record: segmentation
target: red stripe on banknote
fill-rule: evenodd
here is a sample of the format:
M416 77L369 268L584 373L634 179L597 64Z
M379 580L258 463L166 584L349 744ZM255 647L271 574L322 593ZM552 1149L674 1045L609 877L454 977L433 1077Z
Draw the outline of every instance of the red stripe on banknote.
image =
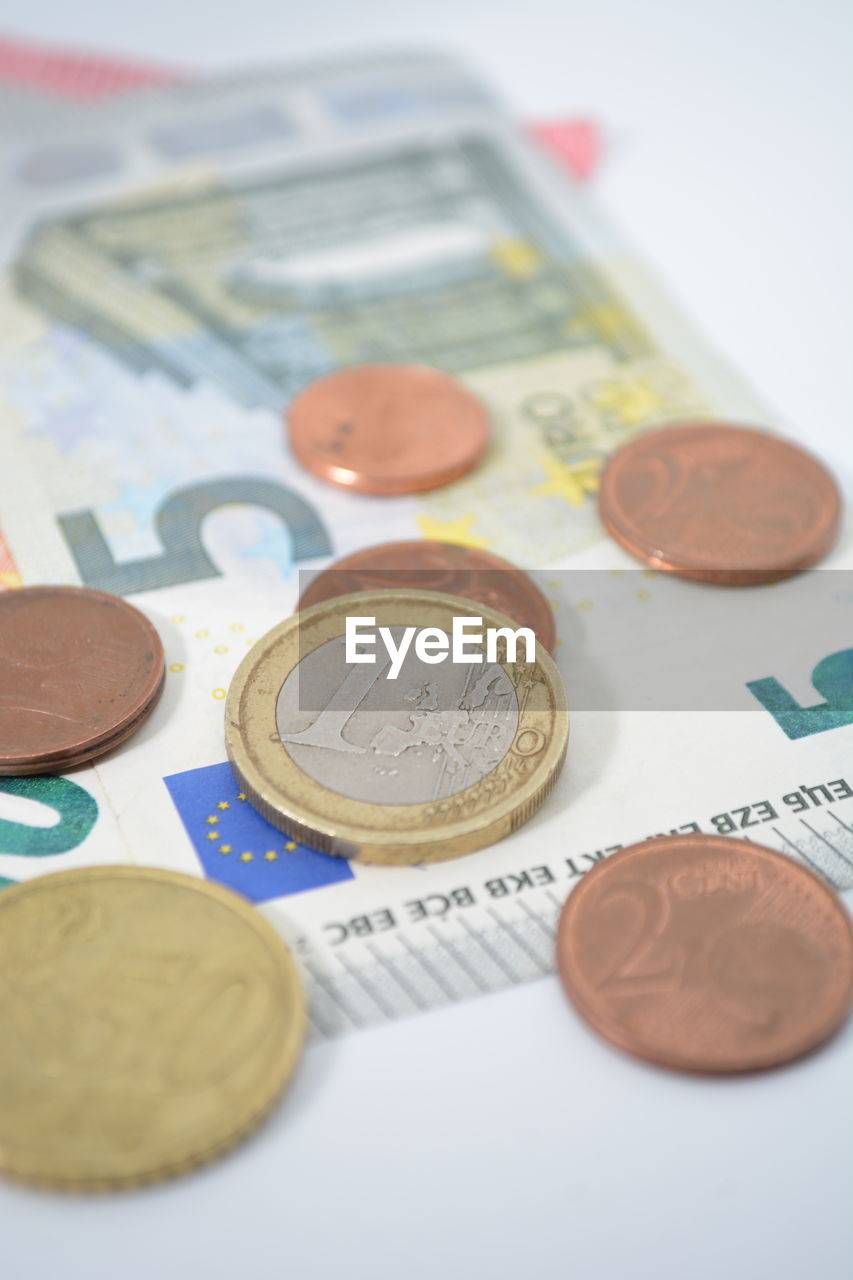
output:
M17 83L78 98L94 98L155 84L171 82L184 77L173 69L93 54L73 52L36 43L3 37L0 41L0 79L9 83Z
M578 178L587 178L597 167L601 158L602 142L600 128L592 121L583 117L534 122L527 127L532 137Z
M0 529L0 592L22 586L22 580L11 552Z
M81 98L101 97L149 85L170 83L186 77L173 68L93 54L72 52L32 42L0 38L0 81L20 83L66 95ZM601 153L601 136L597 124L586 118L558 119L534 122L528 126L529 134L578 179L587 178L598 165Z

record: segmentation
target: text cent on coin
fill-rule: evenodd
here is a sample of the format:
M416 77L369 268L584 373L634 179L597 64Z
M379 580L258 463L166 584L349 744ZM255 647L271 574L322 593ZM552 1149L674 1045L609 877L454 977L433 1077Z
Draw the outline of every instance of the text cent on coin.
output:
M363 549L340 559L313 579L300 598L298 608L303 609L336 596L364 590L410 588L438 591L471 599L505 614L521 625L530 627L541 644L552 653L556 642L556 629L553 613L547 600L529 575L498 556L481 550L458 544L423 539L381 544Z
M481 628L516 628L511 619L471 601L441 593L405 590L355 593L315 605L274 628L246 656L233 679L226 705L226 744L233 767L253 805L276 826L320 851L390 865L449 859L493 843L527 821L544 800L563 765L568 735L568 715L561 677L545 648L535 645L535 660L527 661L523 644L514 662L502 648L476 663L423 661L411 640L414 633L439 645L452 632L454 619L480 619ZM346 618L373 618L400 653L408 636L410 643L397 667L379 650L376 663L347 661Z
M5 889L0 898L0 1170L21 1179L82 1190L124 1186L181 1173L222 1153L252 1129L271 1108L294 1069L303 1042L306 1014L296 962L271 926L243 898L217 885L163 870L108 866L56 873Z
M713 422L677 424L646 432L615 451L604 469L599 494L599 511L606 529L626 550L653 567L689 578L733 585L774 581L813 565L830 550L838 534L841 510L841 497L831 474L815 457L792 442L749 427Z
M425 365L370 364L339 369L312 382L295 397L288 411L289 438L294 454L307 469L328 482L360 492L379 495L403 494L434 488L451 482L471 470L485 453L489 435L488 416L482 403L455 378Z
M103 753L132 735L152 711L162 690L164 675L163 647L156 629L140 611L121 599L93 589L68 586L35 586L0 594L0 774L26 774L61 771Z
M693 835L653 838L621 851L594 866L569 895L557 929L558 968L565 989L578 1010L596 1030L621 1049L666 1067L703 1072L737 1072L770 1067L801 1056L829 1037L847 1016L853 995L853 932L848 914L836 895L809 870L780 854L750 842L719 836Z

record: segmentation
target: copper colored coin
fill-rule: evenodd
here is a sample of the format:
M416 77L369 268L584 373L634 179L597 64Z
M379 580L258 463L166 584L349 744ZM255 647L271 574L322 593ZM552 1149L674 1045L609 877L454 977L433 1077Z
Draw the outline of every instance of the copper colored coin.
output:
M552 653L556 642L555 620L548 601L527 574L496 555L462 545L431 540L411 540L372 546L342 558L318 575L301 595L297 608L302 609L340 595L367 590L404 587L438 591L467 598L502 613L533 630L539 642Z
M36 586L0 594L0 774L29 774L62 771L105 752L131 735L151 713L161 692L164 676L164 654L158 632L141 612L123 600L94 589L65 586Z
M400 364L371 364L340 369L316 380L297 394L288 411L289 438L294 454L307 469L328 482L366 494L395 495L430 489L449 483L471 470L485 453L489 434L488 416L482 403L457 380L438 370L424 366Z
M602 1035L623 1050L666 1067L703 1072L734 1072L770 1067L803 1055L829 1037L848 1015L853 997L853 933L849 916L837 896L809 870L778 853L747 841L720 836L693 835L649 839L596 864L569 896L558 924L557 965L566 991L584 1018Z
M734 585L775 581L814 564L830 550L838 534L842 501L833 477L814 456L788 440L753 428L714 422L675 424L640 435L613 453L602 475L599 497L600 516L609 533L629 552L655 568L694 579Z

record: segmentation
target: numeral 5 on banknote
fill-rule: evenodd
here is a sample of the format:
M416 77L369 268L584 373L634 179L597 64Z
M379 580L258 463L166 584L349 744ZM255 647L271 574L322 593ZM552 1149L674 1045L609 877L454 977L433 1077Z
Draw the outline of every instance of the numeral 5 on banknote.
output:
M155 512L153 522L164 550L160 554L120 563L116 562L93 512L88 509L56 517L85 584L112 593L124 595L220 576L221 572L206 551L201 539L201 526L206 516L216 509L233 504L249 504L267 509L282 519L292 538L294 561L328 555L333 550L327 530L313 506L306 499L281 484L252 477L233 476L186 486L165 497Z
M823 702L804 708L775 677L769 677L746 683L751 692L772 716L789 739L797 739L847 725L853 724L853 647L826 656L814 667L811 678L813 686L824 698Z

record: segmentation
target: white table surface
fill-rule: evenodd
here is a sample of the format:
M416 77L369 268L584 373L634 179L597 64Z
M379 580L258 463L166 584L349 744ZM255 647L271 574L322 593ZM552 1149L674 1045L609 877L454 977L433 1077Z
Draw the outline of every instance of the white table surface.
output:
M664 1073L622 1057L602 1044L569 1010L554 978L310 1048L288 1100L256 1137L228 1158L180 1182L113 1197L76 1198L0 1187L0 1274L4 1280L173 1280L358 1278L428 1280L639 1280L848 1280L851 1272L853 1026L812 1059L773 1074L712 1082ZM144 2L29 0L0 19L13 34L211 69L375 45L448 44L467 54L525 117L585 113L604 124L609 148L595 184L600 202L716 344L805 440L849 474L853 457L851 336L853 185L845 151L853 101L850 67L853 9L841 0L586 0L238 0L148 0Z

